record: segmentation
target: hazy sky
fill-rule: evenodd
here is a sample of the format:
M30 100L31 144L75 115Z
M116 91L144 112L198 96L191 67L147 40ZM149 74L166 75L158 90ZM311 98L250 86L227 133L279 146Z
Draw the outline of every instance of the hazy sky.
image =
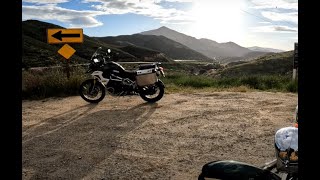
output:
M206 38L214 40L218 42L226 42L231 41L245 47L256 46L274 48L285 50L290 50L294 49L294 42L298 42L298 0L22 0L22 20L35 19L52 23L68 28L83 28L85 34L91 36L107 36L128 35L158 28L164 26L188 35L198 38Z

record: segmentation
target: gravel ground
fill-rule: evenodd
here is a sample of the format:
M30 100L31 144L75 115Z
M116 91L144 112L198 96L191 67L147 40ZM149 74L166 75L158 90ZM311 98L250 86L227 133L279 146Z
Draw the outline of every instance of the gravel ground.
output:
M216 160L236 160L259 166L274 159L274 135L277 129L293 125L293 116L299 95L290 93L254 92L214 92L216 93L166 94L161 100L154 104L145 103L139 96L116 97L108 96L98 104L89 104L77 96L62 98L53 98L37 101L22 101L23 119L22 155L23 179L123 179L172 179L176 180L197 179L203 165L208 162Z

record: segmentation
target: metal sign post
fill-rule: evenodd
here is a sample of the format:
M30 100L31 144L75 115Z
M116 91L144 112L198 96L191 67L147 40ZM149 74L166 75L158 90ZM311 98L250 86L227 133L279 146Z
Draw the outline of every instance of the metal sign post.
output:
M70 70L69 61L67 61L66 66L67 77L69 80L70 76Z
M293 64L293 80L294 82L297 78L296 79L297 74L298 64L298 43L294 43L294 49Z

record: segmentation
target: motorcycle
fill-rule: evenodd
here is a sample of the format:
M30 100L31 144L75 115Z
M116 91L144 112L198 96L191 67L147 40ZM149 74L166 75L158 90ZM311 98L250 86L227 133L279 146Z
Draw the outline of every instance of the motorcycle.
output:
M266 163L260 167L255 166L245 163L236 161L228 160L222 160L214 161L207 163L202 167L202 171L198 177L198 180L214 179L227 180L298 180L298 130L297 126L298 122L298 105L295 112L295 127L285 127L278 130L275 134L274 141L276 158L270 162Z
M86 101L92 103L98 103L103 100L107 92L114 96L139 95L145 101L153 103L160 100L163 97L165 85L159 78L159 76L165 77L164 71L159 62L148 64L143 65L139 65L138 70L127 70L119 64L113 61L113 56L110 49L107 50L107 53L103 53L101 47L99 47L92 56L86 73L91 73L92 78L86 80L80 85L79 92L80 96Z

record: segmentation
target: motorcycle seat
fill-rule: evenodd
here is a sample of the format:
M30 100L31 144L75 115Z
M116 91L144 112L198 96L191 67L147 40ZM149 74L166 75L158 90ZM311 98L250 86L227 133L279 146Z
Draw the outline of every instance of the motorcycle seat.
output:
M136 71L134 70L124 70L125 73L129 75L136 75Z

